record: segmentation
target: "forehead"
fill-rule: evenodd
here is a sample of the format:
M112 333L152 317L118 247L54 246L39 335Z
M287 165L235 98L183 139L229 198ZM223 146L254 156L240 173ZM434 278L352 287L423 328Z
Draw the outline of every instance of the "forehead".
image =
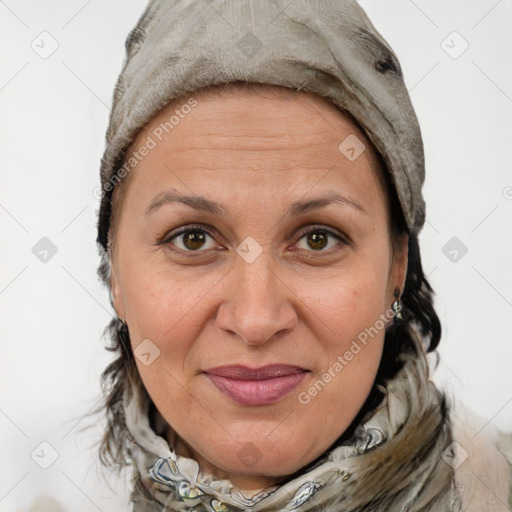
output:
M173 182L208 189L211 184L225 184L224 193L236 192L237 187L250 188L260 195L274 191L304 193L318 182L348 188L356 195L367 196L371 203L378 200L379 186L378 177L380 162L376 152L364 133L353 120L326 99L311 93L265 84L228 84L223 84L199 90L169 103L141 130L126 154L125 159L151 141L152 149L137 164L129 178L138 181L138 191L143 181L154 188L160 183L162 187ZM353 154L343 152L353 146L357 152L364 148L361 154L352 159Z
M132 144L132 149L144 143L148 135L153 136L159 146L172 144L176 149L194 135L217 137L217 142L228 135L234 135L251 137L255 140L266 138L268 144L274 143L274 147L278 148L290 138L301 138L303 143L308 143L307 138L319 134L324 138L326 144L336 142L343 136L349 134L355 135L365 147L364 157L370 160L371 165L377 165L376 151L364 132L348 113L341 110L328 99L309 92L269 84L233 82L235 83L211 85L175 99L162 108L139 133ZM272 140L271 136L282 135L281 140ZM190 107L192 101L194 106Z

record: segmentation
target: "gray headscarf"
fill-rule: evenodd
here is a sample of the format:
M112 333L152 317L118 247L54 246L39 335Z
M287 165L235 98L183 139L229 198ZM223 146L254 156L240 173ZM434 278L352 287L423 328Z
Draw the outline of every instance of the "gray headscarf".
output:
M425 222L425 205L421 191L424 180L424 154L420 130L397 57L355 0L151 0L126 42L126 59L116 87L101 167L102 194L98 230L102 262L99 274L108 286L109 275L107 257L112 190L137 162L121 164L127 149L139 131L170 101L205 86L239 81L271 84L317 93L352 115L382 157L391 176L409 232L418 233ZM451 441L444 397L428 379L426 356L421 340L414 336L414 353L402 354L403 369L382 391L386 399L363 421L350 441L327 452L299 476L283 486L276 486L248 499L229 483L198 472L197 462L177 455L162 435L163 417L150 418L147 399L138 383L126 378L122 402L126 423L126 437L135 466L132 500L135 512L174 510L203 511L282 510L339 512L364 511L368 512L461 511L461 504L455 488L452 469L440 457ZM360 149L357 140L340 140L340 152L350 160Z
M171 100L207 85L237 81L267 83L314 92L329 99L340 108L351 113L382 156L391 174L408 228L412 232L418 232L425 222L425 205L421 191L424 180L424 154L420 128L406 88L398 59L355 0L218 0L214 3L194 0L151 0L142 16L126 40L126 59L116 86L101 168L102 194L98 230L98 243L106 250L111 207L111 194L116 183L132 170L129 165L120 168L120 161L138 131ZM346 156L357 155L349 139L344 148Z

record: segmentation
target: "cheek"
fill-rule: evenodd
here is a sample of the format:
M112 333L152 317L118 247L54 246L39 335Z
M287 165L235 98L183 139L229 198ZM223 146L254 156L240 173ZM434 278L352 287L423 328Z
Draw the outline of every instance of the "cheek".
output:
M344 269L326 279L319 281L308 280L307 286L304 290L304 302L313 309L319 321L323 322L329 329L326 335L334 346L346 342L346 339L355 336L362 330L375 324L381 313L385 313L386 307L384 299L387 287L387 277L385 265L381 264L353 266L349 271Z
M204 326L204 298L216 281L209 278L193 280L180 278L174 273L146 265L132 268L130 281L123 290L130 331L130 338L138 370L145 387L155 404L165 412L166 421L172 424L187 416L191 396L188 387L189 380L194 369L187 363ZM144 352L137 346L148 347L147 340L151 340L150 351L159 355L147 366L142 358L137 357L138 352ZM201 418L194 416L196 423Z
M348 426L348 420L355 416L366 398L372 386L381 360L386 324L383 315L387 309L383 299L387 283L385 263L369 264L365 264L340 272L330 278L314 284L308 280L307 296L304 300L309 310L309 326L316 326L314 336L322 345L322 358L315 375L299 401L316 413L308 414L311 418L320 413L327 423L332 423L333 430L340 425Z
M216 273L205 273L202 277L191 278L190 273L172 272L157 265L152 265L147 263L132 266L123 290L127 316L130 320L130 337L134 349L142 340L150 339L158 346L164 359L170 354L168 363L175 368L183 365L185 359L204 326L206 301L219 279Z

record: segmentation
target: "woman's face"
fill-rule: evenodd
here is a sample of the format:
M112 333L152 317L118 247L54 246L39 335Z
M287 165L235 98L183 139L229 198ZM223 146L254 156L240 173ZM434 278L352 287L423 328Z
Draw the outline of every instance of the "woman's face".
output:
M134 142L127 156L145 146L125 185L114 235L111 282L116 312L127 322L140 376L156 407L179 437L177 452L197 459L201 468L247 489L260 489L300 469L325 451L348 428L370 392L382 354L385 321L389 321L395 286L403 289L407 263L407 239L392 259L385 195L372 167L379 164L369 143L353 123L325 100L309 93L296 93L267 86L236 94L232 89L197 92L194 102L173 102L147 125ZM254 368L273 364L293 365L306 370L291 376L248 382L209 375L206 371L218 366L239 365Z

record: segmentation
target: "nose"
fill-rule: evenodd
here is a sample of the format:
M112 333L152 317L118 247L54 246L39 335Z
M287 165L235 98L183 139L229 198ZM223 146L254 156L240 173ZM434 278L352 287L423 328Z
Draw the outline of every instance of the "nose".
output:
M284 282L277 267L271 265L266 253L262 253L256 260L249 263L238 257L225 284L224 299L217 312L216 321L219 328L231 334L236 334L250 345L262 345L279 334L290 332L296 326L297 316L293 304L295 295L291 289L290 284Z

